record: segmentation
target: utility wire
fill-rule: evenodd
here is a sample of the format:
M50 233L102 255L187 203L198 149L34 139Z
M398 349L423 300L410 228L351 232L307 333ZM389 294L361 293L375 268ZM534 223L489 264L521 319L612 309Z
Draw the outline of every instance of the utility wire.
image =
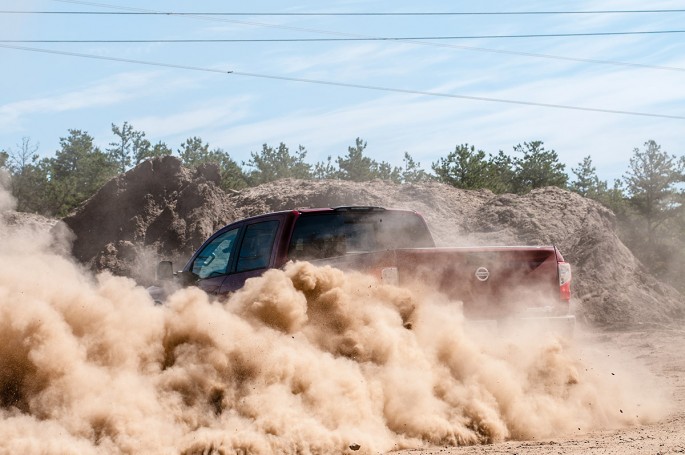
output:
M627 67L651 69L681 72L685 72L685 68L659 65L654 65L638 63L597 59L584 58L578 57L569 57L546 54L532 53L526 52L497 49L469 46L459 45L448 43L437 43L414 41L407 41L407 43L430 45L434 47L440 47L497 54L523 56L527 57L576 62L597 64L621 67Z
M452 12L446 11L424 12L302 12L185 12L179 11L175 12L147 11L107 12L87 11L40 11L0 10L2 14L88 15L165 15L188 16L497 16L520 15L577 15L600 14L641 14L664 13L684 13L685 9L641 9L637 10L608 10L534 11L500 11L490 12L484 11L470 12L464 11ZM72 3L88 3L82 2L68 2Z
M36 48L0 44L0 47L27 51L51 54L61 55L94 59L120 62L146 65L151 66L164 67L189 70L209 72L227 74L233 72L231 71L221 70L203 67L199 67L184 65L173 64L158 62L153 62L131 59L101 56L93 54L85 54L62 51Z
M302 40L284 39L189 39L137 40L132 39L126 40L4 40L0 39L0 43L17 44L69 44L106 43L110 44L131 43L226 43L249 42L297 42ZM448 47L500 54L510 55L510 54L522 56L588 63L627 67L652 69L681 72L685 72L685 68L666 66L613 61L557 56L549 55L483 48L464 46L456 46L447 44L439 45L438 43L437 47ZM345 40L339 39L338 40L330 39L317 41L350 41L350 39ZM388 38L385 40L394 41L403 41L402 37L396 39ZM384 38L376 38L381 41ZM410 39L406 42L412 42Z
M507 50L503 50L454 44L412 40L396 41L396 42L422 46L446 48L509 55L515 55L527 57L597 64L626 67L633 67L673 71L685 71L684 68L643 64L638 63L607 60L557 56L553 55ZM320 34L334 36L357 38L372 37L372 36L354 34L317 29L296 27L282 25L248 21L243 21L218 17L191 16L190 19L238 24L243 25ZM76 4L135 12L145 12L165 14L161 11L121 6L103 3L78 0L52 0L61 3Z
M250 42L254 43L265 42L271 43L276 42L335 42L358 41L420 41L474 39L491 39L567 37L608 36L633 35L668 34L676 34L685 33L685 30L659 30L657 31L600 32L576 33L534 34L512 35L483 35L439 36L397 37L355 37L333 38L260 38L254 39L250 38L244 39L70 39L20 40L0 40L0 42L13 43L241 43Z
M516 100L445 93L359 84L292 77L246 72L221 70L217 69L139 60L100 56L96 55L27 47L4 44L0 44L0 47L19 50L76 57L121 62L145 65L225 74L230 75L294 82L307 83L330 86L398 93L428 96L500 103L580 111L638 116L681 120L685 120L685 116L597 108Z

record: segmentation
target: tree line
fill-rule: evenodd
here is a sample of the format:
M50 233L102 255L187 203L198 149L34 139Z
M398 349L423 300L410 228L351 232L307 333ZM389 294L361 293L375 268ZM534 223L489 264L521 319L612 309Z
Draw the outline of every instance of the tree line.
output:
M301 145L292 151L284 142L276 146L264 144L260 150L251 152L249 160L238 163L222 148L212 148L199 137L190 137L174 151L163 142L152 143L143 132L124 121L123 125L110 125L114 139L103 151L96 145L94 138L85 131L73 129L60 139L59 148L52 157L39 157L37 145L25 137L16 147L0 150L0 167L6 168L11 176L11 190L17 201L17 210L59 217L64 216L95 193L106 181L148 159L168 155L176 155L186 167L195 168L212 162L219 168L221 188L237 190L284 178L349 180L358 182L379 179L402 184L433 180L464 189L488 189L498 194L507 193L524 194L536 188L557 186L598 201L616 213L622 238L644 263L685 290L685 285L679 278L685 269L685 211L683 207L685 175L685 157L668 154L652 139L641 147L633 149L628 168L622 177L610 183L598 177L591 156L586 156L569 174L554 149L547 149L541 140L514 145L511 153L488 154L472 145L462 143L430 165L428 172L405 150L401 167L373 159L367 153L367 142L358 137L347 149L346 154L314 163L307 162L307 149Z

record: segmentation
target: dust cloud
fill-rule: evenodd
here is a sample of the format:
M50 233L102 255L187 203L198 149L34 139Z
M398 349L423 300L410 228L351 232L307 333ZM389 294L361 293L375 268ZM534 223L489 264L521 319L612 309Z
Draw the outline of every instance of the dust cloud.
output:
M156 306L143 288L131 280L106 273L93 276L65 255L67 236L0 226L0 451L8 453L234 453L277 454L379 453L401 448L488 443L511 439L531 439L646 423L662 417L663 402L642 392L645 388L625 366L608 364L603 354L579 347L549 333L513 339L468 329L457 306L427 292L419 293L380 284L372 278L303 262L267 272L224 301L213 301L195 287L175 292L164 306Z
M8 190L10 188L11 182L10 174L4 168L0 167L0 213L3 213L14 208L16 206L16 202L11 195Z

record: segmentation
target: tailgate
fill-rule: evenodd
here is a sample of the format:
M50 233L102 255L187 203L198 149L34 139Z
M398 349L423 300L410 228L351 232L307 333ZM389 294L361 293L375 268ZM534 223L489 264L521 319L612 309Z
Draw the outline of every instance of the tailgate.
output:
M421 288L427 286L463 303L464 313L469 318L500 318L522 312L544 311L549 314L567 314L569 304L560 299L557 249L551 247L498 247L476 248L409 249L396 251L399 280L402 285Z

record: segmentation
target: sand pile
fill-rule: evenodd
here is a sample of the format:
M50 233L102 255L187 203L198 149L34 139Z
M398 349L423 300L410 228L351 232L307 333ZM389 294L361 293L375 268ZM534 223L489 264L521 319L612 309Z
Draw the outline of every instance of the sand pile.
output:
M648 322L666 322L685 314L685 299L677 291L655 279L633 256L617 236L614 215L600 204L573 193L556 188L538 189L526 195L495 195L488 191L465 191L434 182L418 184L398 185L380 181L366 182L283 180L228 194L217 187L218 173L211 166L195 173L181 167L178 159L168 157L145 163L111 181L75 213L64 220L75 233L74 255L95 270L110 270L117 274L131 276L142 283L149 283L154 266L159 259L173 259L177 267L217 228L239 218L271 211L295 208L347 205L373 205L417 210L425 217L439 246L556 244L574 268L574 290L579 316L593 324L616 327Z
M77 236L73 246L73 255L94 270L108 270L118 275L134 277L141 283L149 283L152 279L156 262L163 259L181 263L218 227L235 218L238 214L227 201L224 192L216 186L219 178L218 170L214 166L203 167L194 172L182 167L178 159L171 156L145 162L108 182L78 211L64 220Z

